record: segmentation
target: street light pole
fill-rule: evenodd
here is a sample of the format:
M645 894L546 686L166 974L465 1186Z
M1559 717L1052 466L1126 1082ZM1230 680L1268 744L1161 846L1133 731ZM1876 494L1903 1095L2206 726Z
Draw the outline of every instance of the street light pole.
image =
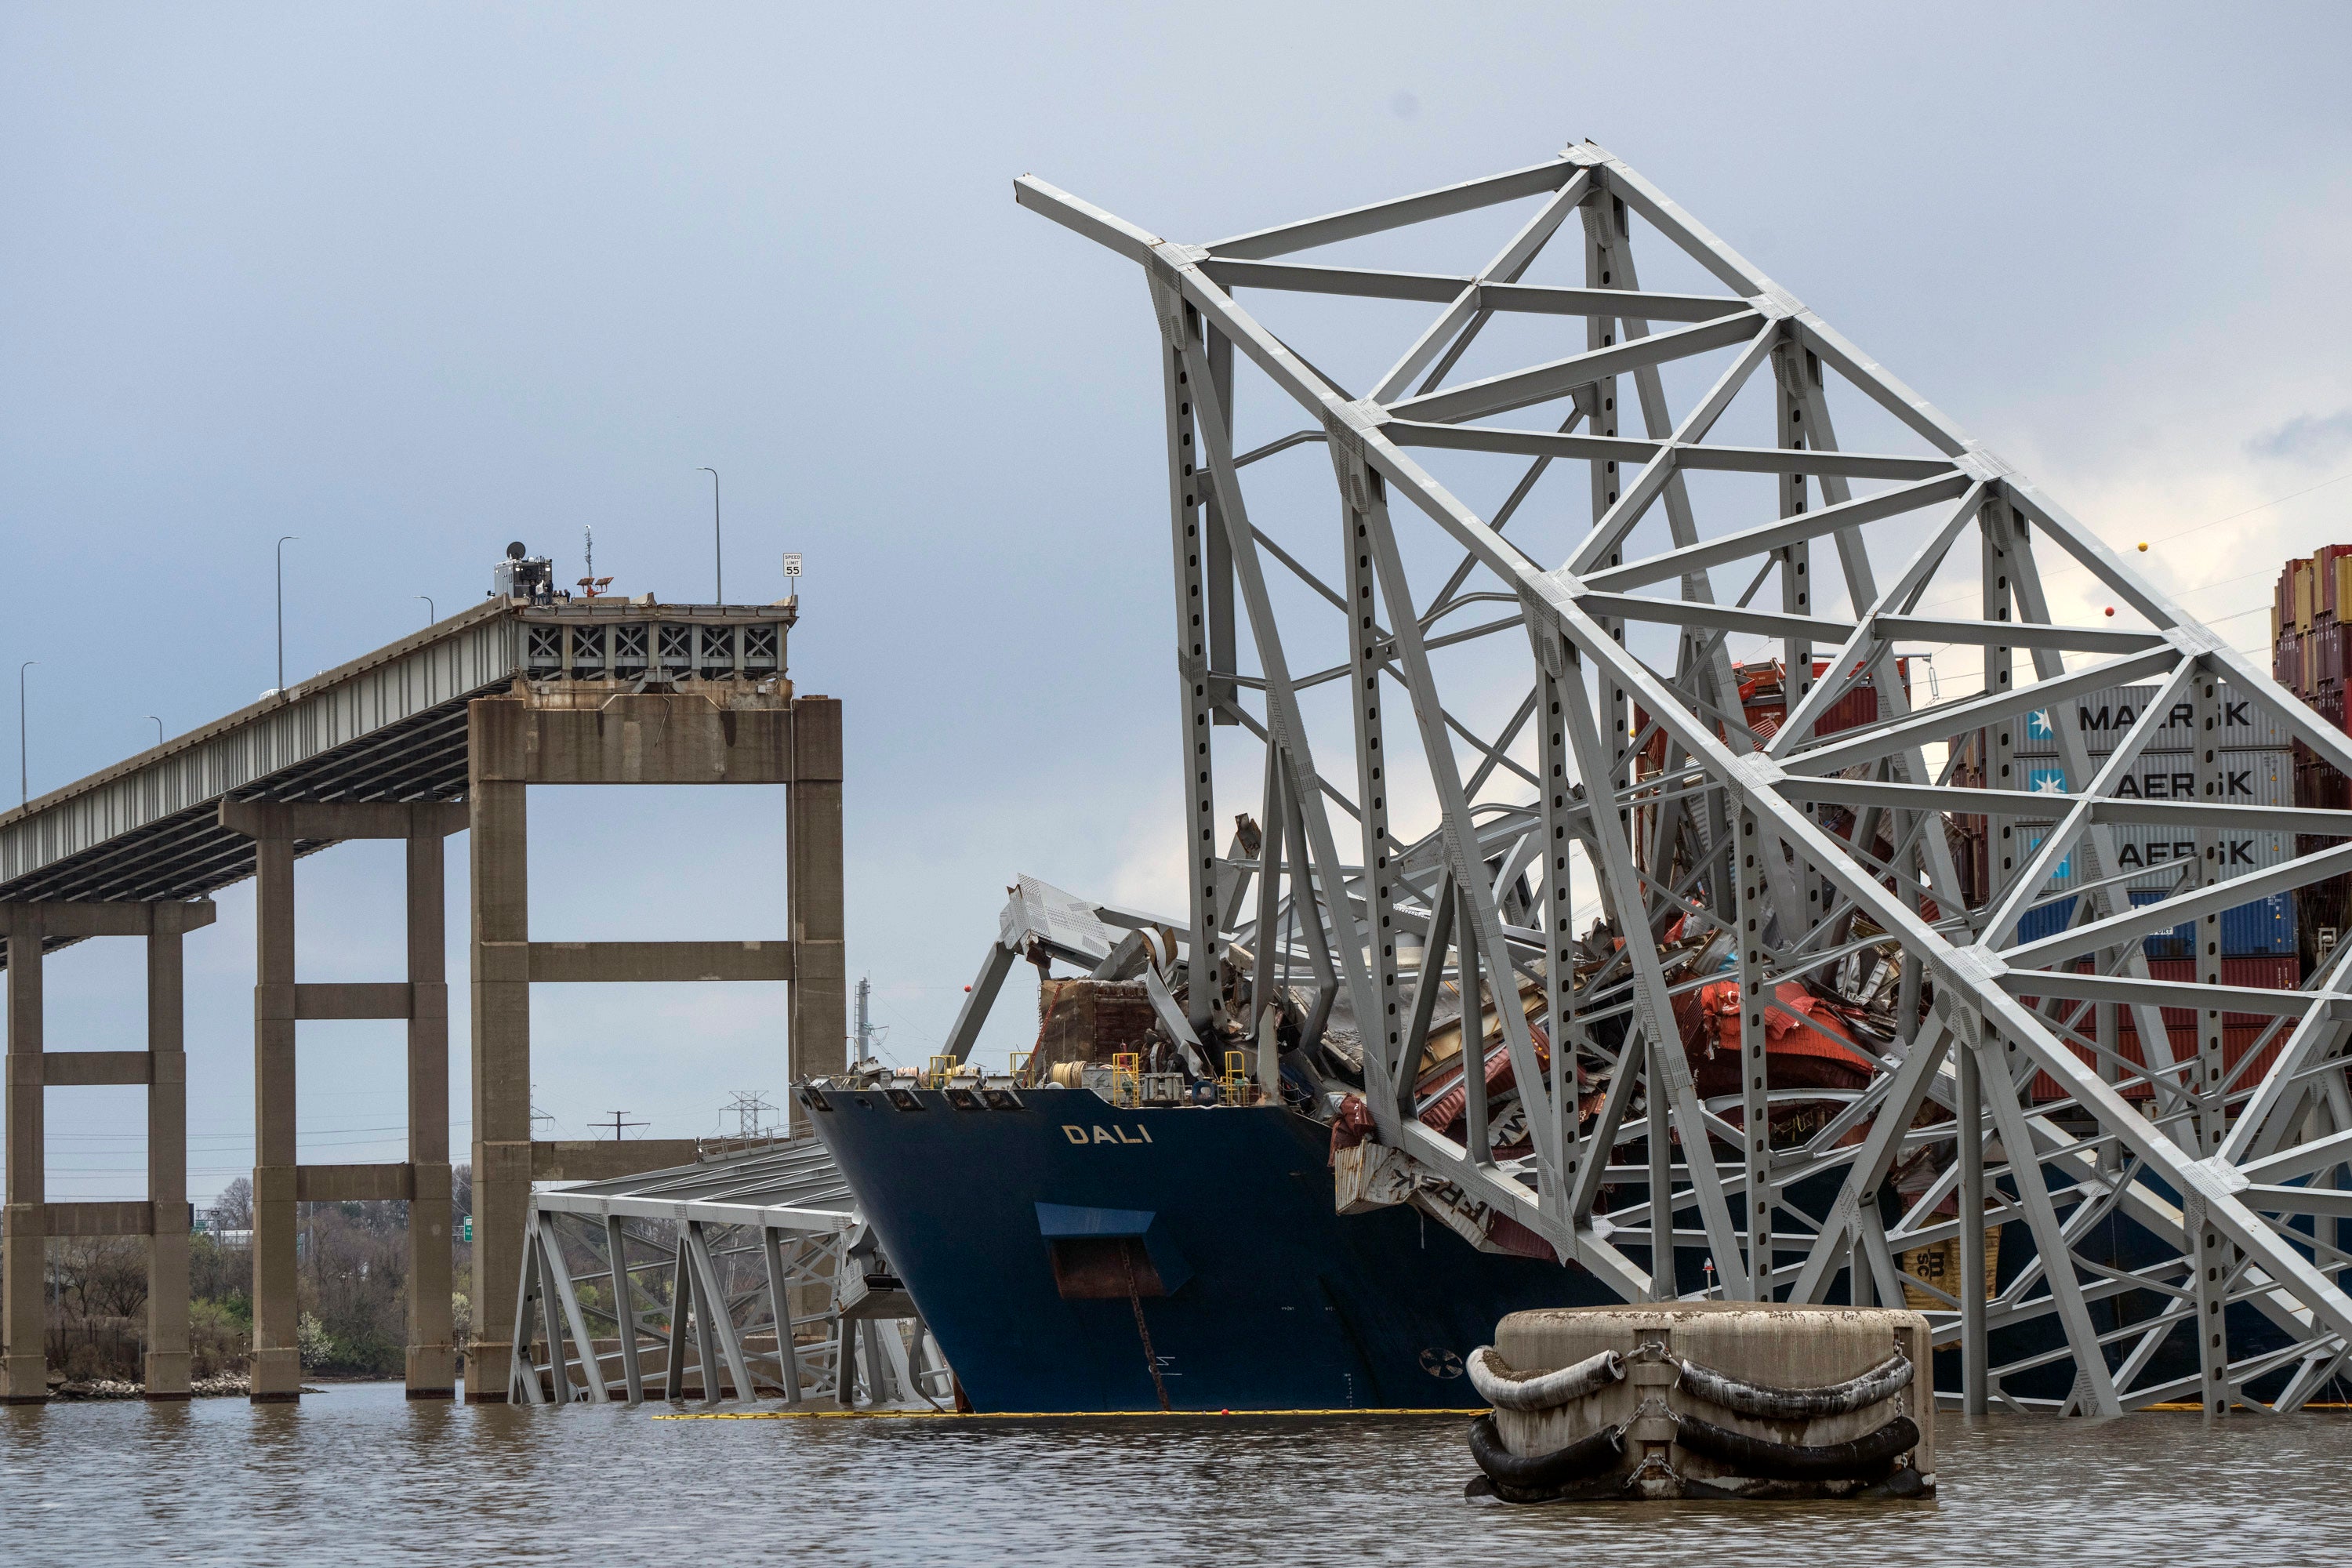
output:
M721 605L725 603L723 589L723 550L720 529L720 495L719 476L715 468L705 466L699 469L712 474L714 484L713 497L714 513L714 559L716 580L716 602Z
M29 803L27 742L27 730L26 717L26 670L41 661L27 660L20 664L19 678L20 752L20 805Z
M277 639L278 648L276 693L283 701L285 686L283 673L283 542L298 541L299 536L280 536L277 543Z
M142 717L152 720L157 724L158 742L159 749L164 742L163 724L159 715L146 715Z
M413 596L423 600L428 606L428 627L437 621L437 612L433 600L430 596L422 595Z

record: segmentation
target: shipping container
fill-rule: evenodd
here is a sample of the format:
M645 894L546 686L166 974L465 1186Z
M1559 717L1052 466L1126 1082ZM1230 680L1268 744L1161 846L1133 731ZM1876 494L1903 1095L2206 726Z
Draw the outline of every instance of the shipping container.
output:
M2294 804L2294 752L2287 748L2248 751L2225 751L2218 756L2213 780L2220 791L2210 797L2200 794L2194 752L2144 753L2116 781L2112 795L2117 799L2161 801L2210 799L2223 804L2260 806L2284 806ZM2026 793L2069 792L2088 782L2071 780L2057 756L2049 756L2021 757L2021 784Z
M2274 679L2297 694L2326 727L2344 732L2347 719L2346 677L2352 661L2352 635L2346 612L2352 609L2352 545L2328 545L2310 558L2286 562L2275 584L2272 609ZM2306 966L2325 961L2352 929L2352 877L2339 876L2297 889L2293 896L2296 917L2296 951ZM2304 808L2352 810L2352 782L2298 741L2294 745L2294 804ZM2296 854L2307 854L2345 841L2341 838L2303 834L2295 839Z
M2305 972L2298 957L2288 955L2242 955L2221 960L2221 984L2226 986L2272 990L2293 990L2300 988ZM2199 965L2193 957L2151 959L2147 964L2150 979L2194 984ZM2162 1009L2168 1034L2195 1029L2197 1022L2193 1009L2169 1007ZM2223 1016L2224 1027L2254 1027L2268 1023L2269 1015L2230 1012ZM2128 1035L2137 1027L2127 1013L2119 1021L2120 1030Z
M2222 911L2220 928L2224 959L2263 957L2274 959L2291 958L2297 954L2294 902L2292 894L2280 891ZM2152 934L2143 943L2148 957L2189 961L2196 956L2194 921L2184 921L2166 932ZM2136 908L2158 901L2158 894L2135 892L2130 895Z
M2157 689L2152 684L2107 689L2025 714L2012 731L2017 755L2056 755L2059 721L2074 723L2093 756L2110 754L2134 724ZM2278 715L2251 695L2225 684L2218 696L2223 710L2223 747L2239 750L2284 748L2292 738ZM2193 705L2185 698L2177 702L2163 725L2149 738L2147 752L2189 751L2193 742Z
M2250 1090L2275 1061L2293 1023L2283 1026L2257 1053L2254 1048L2271 1025L2265 1023L2224 1029L2223 1058L2228 1090L2234 1098ZM2192 1061L2200 1047L2193 1029L2168 1030L2175 1062ZM2066 1097L2057 1082L2046 1073L2036 1072L2030 1089L2034 1103L2048 1103ZM2116 1054L2135 1066L2145 1066L2137 1036L2118 1037ZM2143 1081L2119 1086L2119 1091L2126 1100L2142 1101L2154 1099L2154 1088ZM2088 1066L2098 1059L2089 1048L2071 1045L2067 1047ZM2255 1059L2245 1063L2250 1053Z
M2187 829L2132 825L2111 827L2117 863L2099 869L2099 878L2135 872L2128 888L2161 893L2181 884L2180 864L2201 859L2196 834ZM2278 866L2293 858L2293 834L2237 829L2218 834L2213 847L2222 881ZM1993 831L1995 862L2005 872L2021 868L2053 828L2049 823L2022 823L2015 825L1997 824ZM2062 860L2055 875L2057 888L2072 888L2089 879L2089 860L2077 841L2077 847ZM2191 887L2202 879L2193 863L2189 874Z
M2221 962L2221 984L2228 986L2271 990L2298 990L2305 972L2299 961L2292 955L2229 957ZM2198 965L2192 958L2149 959L2147 965L2150 980L2192 984L2196 980ZM2058 1005L2057 1020L2086 1034L2093 1032L2093 1004L2070 1000ZM2168 1034L2194 1030L2198 1020L2192 1008L2167 1007L2162 1010ZM2224 1027L2257 1027L2268 1023L2269 1015L2232 1012L2224 1015ZM2126 1036L2135 1035L2136 1026L2128 1009L2118 1011L2119 1031ZM2069 966L2080 973L2089 973L2091 961L2080 960ZM2027 1005L2038 1005L2037 999L2027 997Z
M2295 806L2343 810L2352 802L2352 788L2347 788L2347 775L2298 745L2295 754L2295 773L2292 802Z
M2307 694L2326 689L2340 689L2344 685L2347 626L2339 621L2316 626L2302 637L2303 691Z
M2240 958L2297 959L2299 954L2294 900L2291 895L2281 891L2222 910L2221 926L2224 961ZM2035 941L2064 931L2073 915L2076 900L2069 896L2032 910L2019 921L2019 942ZM2145 935L2142 952L2150 960L2187 960L2194 954L2194 921ZM2130 895L2135 907L2144 907L2160 897L2156 893L2135 892Z
M2341 686L2315 689L2305 695L2305 703L2329 727L2341 731L2347 729L2346 692Z
M1784 671L1778 660L1736 666L1733 672L1740 686L1744 715L1758 743L1767 742L1775 735L1788 714ZM1838 699L1815 722L1812 732L1818 738L1874 724L1882 720L1874 677L1864 679ZM1659 732L1642 750L1651 772L1664 767L1666 738ZM1907 658L1899 658L1895 662L1907 699L1910 692ZM1637 733L1650 723L1649 714L1636 703L1632 716ZM1816 680L1828 669L1827 660L1816 658L1812 666Z
M2323 546L2313 557L2293 559L2284 563L2274 585L2273 605L2274 637L2287 630L2305 631L2345 617L2342 607L2352 601L2352 545Z

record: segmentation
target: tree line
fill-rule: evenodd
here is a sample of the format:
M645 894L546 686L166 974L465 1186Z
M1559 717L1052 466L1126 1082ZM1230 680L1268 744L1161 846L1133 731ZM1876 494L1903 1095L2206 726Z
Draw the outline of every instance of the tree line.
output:
M304 1371L326 1376L390 1377L403 1374L407 1343L407 1201L365 1203L307 1203L298 1205L298 1338ZM47 1247L47 1337L49 1365L72 1381L142 1379L148 1283L147 1244L140 1237L55 1237ZM246 1373L252 1342L252 1183L240 1176L223 1191L190 1246L190 1343L194 1378ZM470 1245L462 1239L471 1199L470 1165L456 1166L452 1214L458 1279L470 1278ZM453 1297L460 1346L470 1337L470 1302L462 1290Z

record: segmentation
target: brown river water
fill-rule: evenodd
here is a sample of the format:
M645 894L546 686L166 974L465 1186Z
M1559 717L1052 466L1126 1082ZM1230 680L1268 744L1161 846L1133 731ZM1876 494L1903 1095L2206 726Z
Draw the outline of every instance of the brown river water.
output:
M1688 1503L1527 1508L1465 1500L1466 1417L661 1420L672 1406L538 1409L409 1404L390 1385L340 1385L293 1408L221 1399L168 1407L122 1402L0 1410L0 1563L459 1564L555 1562L618 1565L821 1561L838 1568L867 1563L1565 1563L1605 1565L2112 1563L2175 1565L2352 1563L2352 1416L2331 1412L2208 1424L2196 1414L2149 1414L2099 1424L2018 1417L1939 1422L1941 1498L1934 1502L1832 1505Z

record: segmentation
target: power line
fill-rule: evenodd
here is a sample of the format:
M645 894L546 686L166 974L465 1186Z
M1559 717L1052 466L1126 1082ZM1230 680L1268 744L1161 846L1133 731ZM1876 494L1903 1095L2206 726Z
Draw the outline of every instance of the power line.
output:
M2244 518L2352 479L2351 469L2318 483L2257 504L2236 512L2151 538L2142 542L2151 544L2168 542ZM2180 598L2272 574L2268 568L2178 590L2173 596ZM2045 581L2087 571L2087 567L2076 562L2068 561L2042 574ZM1924 602L1918 608L1937 607L1964 602L1969 595L1964 593Z
M2352 469L2336 476L2303 489L2275 498L2228 516L2191 526L2170 534L2158 536L2147 542L2151 543L2165 542L2211 527L2237 520L2348 479L2352 479Z

